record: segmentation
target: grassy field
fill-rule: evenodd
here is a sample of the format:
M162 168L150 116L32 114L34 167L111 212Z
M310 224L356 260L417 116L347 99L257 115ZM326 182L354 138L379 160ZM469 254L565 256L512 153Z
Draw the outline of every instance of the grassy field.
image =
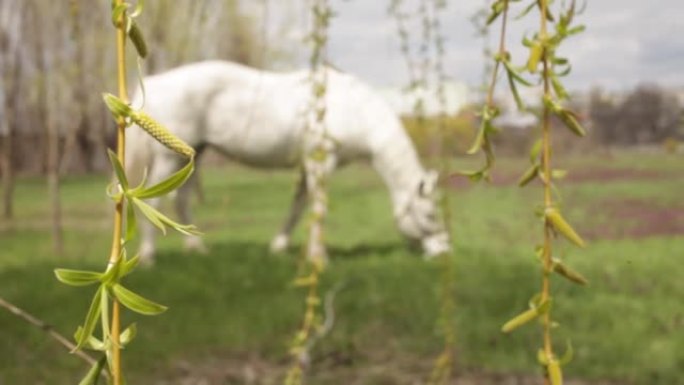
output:
M157 266L136 272L127 285L171 308L160 317L126 318L138 322L139 336L124 354L130 384L274 384L288 364L287 345L301 318L303 292L291 286L299 251L276 257L267 254L268 243L286 213L295 182L295 172L258 172L231 166L203 173L207 202L196 207L197 219L211 249L210 255L189 255L180 251L181 238L173 234L161 240ZM598 383L655 385L680 383L684 375L684 205L684 158L634 153L605 158L563 159L571 173L561 184L568 218L590 242L584 251L559 242L559 254L592 282L587 289L554 280L555 316L562 326L554 331L559 351L570 337L575 348L575 359L566 369L567 376L578 384ZM407 249L395 229L385 188L373 171L362 165L340 171L331 182L331 211L328 226L332 263L325 277L324 291L341 282L344 286L335 299L336 320L332 333L315 348L311 384L413 384L426 376L442 345L436 321L438 313L439 264L423 261L418 254ZM525 307L529 298L538 291L540 279L533 246L541 240L541 225L532 212L541 198L539 188L518 189L512 182L525 167L524 161L501 159L495 184L471 186L456 178L451 185L455 236L457 359L457 374L478 384L532 383L539 371L534 356L541 336L534 324L507 336L498 332L502 323ZM65 286L54 280L53 267L101 269L107 257L111 208L104 195L105 177L68 177L62 187L65 216L66 256L51 255L44 182L39 179L22 179L17 188L16 221L0 225L0 295L54 325L61 332L70 336L86 312L90 290ZM2 309L0 313L0 384L75 384L87 367L37 330ZM295 247L301 244L304 231L298 229Z

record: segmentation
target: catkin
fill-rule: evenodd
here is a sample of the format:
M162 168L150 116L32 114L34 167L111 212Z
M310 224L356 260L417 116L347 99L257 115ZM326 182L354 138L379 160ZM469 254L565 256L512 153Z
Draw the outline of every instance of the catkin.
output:
M191 159L195 157L195 150L175 135L164 126L142 111L136 111L126 104L119 98L111 94L105 93L103 99L110 110L115 116L128 118L144 130L164 146L179 154Z
M165 127L143 112L135 111L130 114L130 119L163 145L177 153L191 159L195 156L195 150L179 138L172 133Z

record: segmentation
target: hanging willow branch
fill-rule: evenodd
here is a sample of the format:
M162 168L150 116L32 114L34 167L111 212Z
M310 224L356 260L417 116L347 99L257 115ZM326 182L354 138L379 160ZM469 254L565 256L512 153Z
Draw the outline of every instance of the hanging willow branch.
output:
M427 22L430 26L431 35L426 33L425 37L432 37L431 42L433 46L434 58L432 67L434 74L436 86L435 91L439 109L437 117L438 133L439 138L436 157L439 159L442 191L440 195L440 205L444 224L450 240L454 238L451 224L451 210L448 187L444 179L450 175L450 161L448 141L449 135L446 121L447 115L447 102L445 88L447 77L444 66L444 56L445 52L444 41L440 19L440 13L447 9L447 4L445 0L430 0ZM453 261L453 247L450 250L441 254L440 259L442 265L441 288L440 322L444 340L444 346L442 352L435 361L428 385L446 385L451 381L454 364L454 349L456 336L454 326L454 311L455 311L453 274L454 270Z
M536 248L542 267L541 291L530 300L529 309L521 313L503 325L502 331L509 332L525 324L538 319L542 325L543 345L539 351L537 357L544 370L545 384L561 385L563 381L561 367L572 359L572 349L569 342L565 354L560 358L553 352L552 329L557 323L552 320L552 305L554 301L551 292L551 279L554 273L574 283L582 285L587 283L586 279L552 255L555 237L560 236L580 247L585 247L585 242L563 217L559 206L554 200L553 191L559 192L554 185L554 177L565 173L552 169L551 136L552 132L551 117L554 116L574 134L581 137L585 134L574 113L563 106L562 102L568 98L568 94L559 79L570 72L570 67L567 59L556 55L557 49L565 39L584 30L584 26L572 26L576 12L574 0L566 8L564 2L560 7L559 15L555 18L549 8L550 0L533 0L520 15L525 15L536 8L539 12L539 30L531 39L523 38L523 44L530 50L526 64L520 68L514 68L505 58L502 62L509 73L509 80L520 78L523 71L538 75L543 88L541 127L541 138L534 144L530 153L531 166L518 181L521 187L538 178L543 184L543 206L539 213L543 222L543 244ZM549 26L551 22L555 30L551 33ZM512 89L515 81L511 81Z
M194 168L194 150L151 117L141 111L136 111L128 105L126 58L126 43L130 38L139 57L144 58L147 54L147 46L135 19L143 10L144 1L138 1L135 7L123 0L112 0L112 21L116 30L117 73L118 95L104 94L104 100L117 123L117 135L116 152L109 151L108 155L117 181L107 191L115 206L112 242L106 270L102 272L62 269L55 269L57 279L70 286L97 286L82 326L78 327L75 334L76 343L73 350L88 349L100 352L101 357L92 366L79 385L92 385L97 383L102 371L110 378L113 385L120 385L125 383L122 367L121 352L133 339L138 331L135 323L122 330L121 325L121 305L139 314L154 315L164 312L166 307L145 298L123 286L122 279L136 268L139 260L138 255L128 259L126 245L137 233L136 211L142 214L163 231L167 226L184 233L196 233L195 226L178 224L147 204L143 200L165 195L178 188L188 179ZM146 187L144 181L137 187L130 186L123 166L125 162L125 131L133 124L146 131L159 142L181 155L190 159L189 165L154 186ZM102 337L94 337L99 320Z
M313 26L309 38L312 45L310 60L310 79L312 94L312 100L307 114L306 137L303 146L303 165L308 193L311 198L311 207L308 238L305 253L302 275L295 280L295 285L306 288L305 311L301 327L295 336L290 349L294 361L285 378L284 385L297 385L302 383L305 372L310 362L310 353L315 341L327 332L321 321L320 310L319 281L327 261L324 232L324 223L327 212L326 174L330 167L330 154L334 148L334 142L327 132L325 122L326 114L327 70L325 63L329 23L333 14L327 0L314 0L311 10Z

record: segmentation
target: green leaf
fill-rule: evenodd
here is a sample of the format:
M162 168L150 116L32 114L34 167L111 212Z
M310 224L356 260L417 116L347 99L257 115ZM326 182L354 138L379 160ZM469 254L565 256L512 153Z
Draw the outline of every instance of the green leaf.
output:
M582 25L580 25L576 27L570 29L566 32L567 36L571 36L585 31L586 30L586 26Z
M502 61L502 62L507 71L512 78L519 83L529 87L533 84L529 82L519 75L517 70L511 65L510 61L506 60Z
M106 351L106 345L102 341L91 335L87 340L84 346L91 350L102 351ZM74 335L74 339L79 340L83 333L83 329L80 325Z
M112 22L114 26L117 26L120 18L121 18L123 14L130 5L124 2L123 2L113 7L112 12Z
M563 366L571 362L574 356L574 350L572 344L570 340L566 340L566 350L563 355L559 361L560 365Z
M160 314L167 310L167 307L156 303L145 298L127 289L118 283L112 286L113 295L125 306L135 312L146 315L155 315Z
M586 134L586 132L583 127L579 124L575 115L573 112L566 109L561 109L557 114L560 120L576 135L583 138Z
M93 298L88 311L86 318L82 327L82 332L77 340L76 339L77 345L74 350L77 350L81 348L86 344L93 333L101 310L101 300L102 298L101 293L103 290L103 286L100 286L96 292Z
M107 360L107 356L103 356L95 363L92 366L86 375L79 383L79 385L97 385L102 371L105 366Z
M201 234L194 225L186 225L180 224L172 220L148 204L137 198L133 198L132 202L134 202L144 215L156 226L161 229L164 234L166 233L165 225L170 227L177 231L186 235L199 235Z
M551 172L551 177L554 179L563 179L568 174L567 170L557 169L553 169Z
M519 187L523 187L529 183L537 177L539 172L539 166L538 164L534 164L522 175L518 182Z
M576 245L580 247L585 247L586 245L582 239L576 232L562 216L558 210L554 208L547 208L545 211L545 216L554 229Z
M508 333L518 328L535 319L539 316L537 309L533 308L525 311L526 312L521 313L505 323L502 328L501 331L505 333Z
M515 19L520 19L527 15L536 5L537 7L537 1L535 0L529 5L518 15L517 15Z
M140 191L136 191L137 189L131 192L131 196L141 199L147 199L161 196L177 189L185 183L192 174L194 169L194 161L191 160L187 165L163 181L150 187L141 189Z
M467 154L472 155L478 152L484 143L485 137L486 126L485 117L483 117L483 121L481 122L479 130L475 139L473 143L467 152Z
M122 347L124 347L130 343L135 337L137 334L137 327L135 323L133 323L120 334L120 343Z
M531 73L535 73L539 63L541 61L543 52L543 46L539 40L535 40L530 48L530 52L526 66L527 70Z
M124 261L122 267L121 266L120 276L122 277L128 275L138 264L140 260L140 259L139 255L135 256L129 260Z
M142 12L144 8L144 5L145 1L143 0L138 0L136 5L133 11L130 15L131 18L135 18L139 16Z
M127 242L131 241L134 238L137 231L137 221L133 204L130 200L126 204L126 231L124 241Z
M543 148L543 143L542 139L539 139L535 141L535 142L532 146L529 154L531 163L536 163L541 152Z
M122 187L124 191L128 190L129 186L127 178L123 167L116 153L115 153L109 149L107 149L108 156L118 180Z
M134 204L147 219L153 224L161 230L163 234L166 234L166 229L163 223L159 218L160 213L155 209L151 206L147 204L143 201L137 198L133 198L129 202Z
M545 367L547 366L549 362L547 357L546 354L543 349L538 349L537 355L537 359L540 364Z
M551 385L563 385L563 380L562 371L560 365L558 361L553 359L547 364L547 370L549 378Z
M109 285L119 281L120 276L121 266L123 261L125 258L125 249L122 249L119 258L111 265L109 265L105 273L101 279L102 283Z
M557 76L553 75L551 75L551 83L553 87L554 91L558 98L563 99L567 99L569 95L568 94L566 90L562 84L559 80Z
M588 280L578 272L563 263L561 260L554 258L552 262L552 270L559 275L569 280L570 281L583 286L588 285Z
M148 48L141 30L135 21L134 22L131 18L130 27L127 32L129 37L137 51L138 55L142 58L146 58L148 54Z
M133 111L132 111L131 107L126 104L119 98L112 94L108 93L103 93L103 99L105 103L110 111L116 118L121 117L129 117Z
M102 278L103 274L98 272L76 270L64 269L55 269L54 271L56 276L59 281L65 284L72 286L85 286L93 284L97 282Z
M515 100L517 108L520 110L524 110L526 109L517 89L514 79L514 75L509 71L507 71L508 76L509 88L510 88Z

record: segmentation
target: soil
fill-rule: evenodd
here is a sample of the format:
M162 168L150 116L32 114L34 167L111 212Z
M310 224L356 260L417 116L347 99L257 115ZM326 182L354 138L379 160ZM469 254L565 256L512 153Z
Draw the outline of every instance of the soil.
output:
M629 181L639 180L642 181L662 179L673 177L674 172L670 172L651 170L600 168L590 169L570 170L567 175L562 181L563 184L571 183L604 182ZM495 171L492 172L492 179L490 184L494 186L510 186L517 185L519 179L524 171L523 169L518 173ZM449 183L452 188L465 188L473 184L467 177L457 174L452 174L449 179Z
M637 239L658 236L672 236L684 234L684 207L680 206L670 207L665 207L657 202L635 199L626 199L622 200L605 200L588 208L586 212L598 212L607 219L608 225L603 221L590 221L583 227L585 236L590 239L622 239L626 238Z
M270 385L281 384L288 367L288 362L269 362L256 356L226 356L216 355L199 363L182 360L178 361L153 385ZM424 384L426 375L430 372L431 360L416 360L406 361L408 357L396 360L388 360L383 363L355 362L349 357L342 357L335 354L320 358L308 375L310 383L325 385L417 385ZM528 374L495 373L472 370L459 370L450 385L542 385L543 383L539 377ZM609 381L587 381L568 378L564 383L568 385L629 385L625 382Z

